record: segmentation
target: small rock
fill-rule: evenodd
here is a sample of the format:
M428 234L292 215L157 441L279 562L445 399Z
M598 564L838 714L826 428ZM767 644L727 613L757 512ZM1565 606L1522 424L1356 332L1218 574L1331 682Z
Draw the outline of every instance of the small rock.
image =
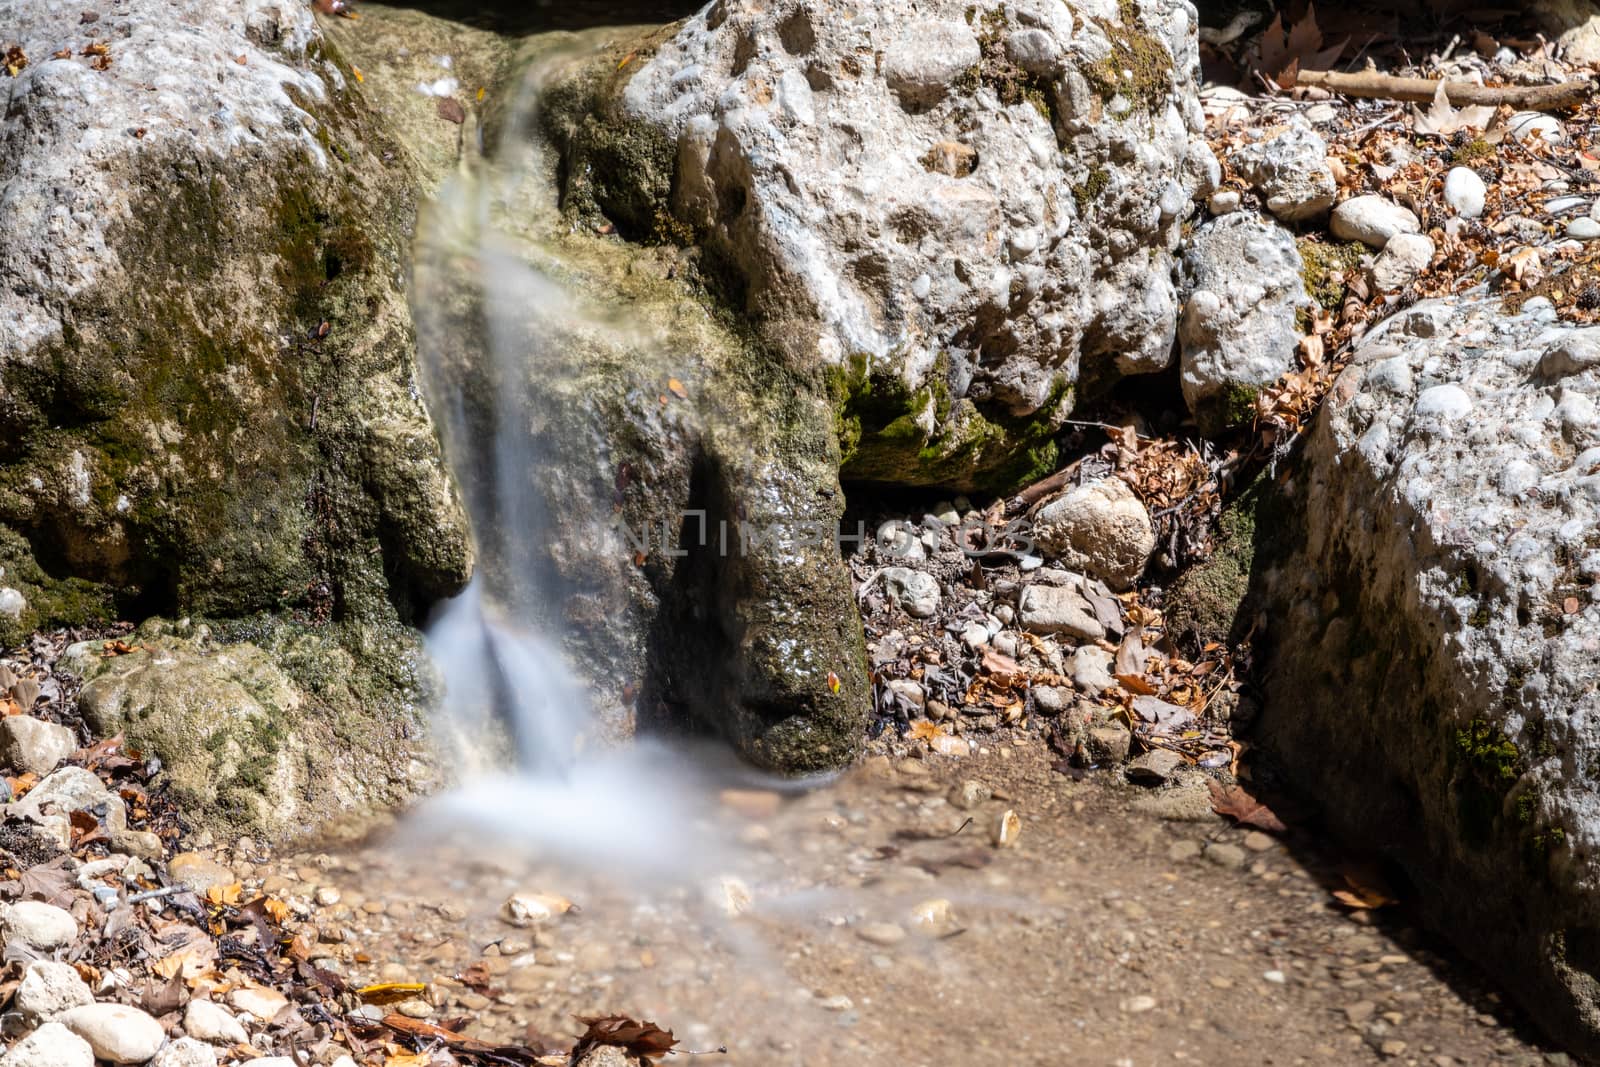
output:
M130 1006L112 1003L98 1003L76 1007L60 1015L56 1020L87 1042L92 1049L96 1058L116 1064L142 1064L153 1057L165 1041L165 1032L160 1023L146 1013Z
M1263 979L1269 983L1281 985L1286 984L1286 975L1281 970L1270 970L1263 973Z
M253 1058L239 1063L236 1067L299 1067L292 1058L285 1056L270 1056Z
M1159 784L1166 781L1185 761L1177 754L1165 749L1151 749L1129 763L1126 772L1127 778L1133 782L1150 785Z
M1131 1014L1136 1014L1151 1011L1158 1005L1154 997L1147 995L1137 995L1123 1000L1120 1004L1121 1011Z
M963 645L970 650L974 651L985 646L989 643L989 634L986 626L980 622L974 621L967 624L962 630L961 639Z
M1526 111L1513 114L1507 125L1508 132L1513 138L1521 140L1536 136L1550 144L1558 144L1565 140L1565 133L1561 122L1553 117L1540 112Z
M962 23L951 21L920 21L905 27L897 38L884 50L883 74L890 88L899 95L903 104L914 107L936 102L957 79L980 62L982 55L979 44L971 29Z
M1566 235L1570 238L1583 241L1590 241L1600 237L1600 222L1587 216L1581 216L1568 222L1565 231Z
M838 994L817 1001L817 1006L825 1010L831 1011L842 1012L851 1010L854 1006L852 999L846 995Z
M1286 222L1300 222L1324 215L1333 204L1337 186L1327 160L1327 144L1302 117L1295 116L1288 125L1266 140L1243 146L1230 154L1229 161L1236 171L1253 185L1265 199L1268 212Z
M318 905L324 907L331 907L338 904L343 896L337 888L330 886L322 886L315 891L314 898Z
M705 889L706 899L727 917L735 917L749 910L753 903L753 895L747 884L737 877L723 876L712 881Z
M1420 234L1400 233L1391 238L1374 262L1370 272L1373 285L1380 291L1386 292L1401 289L1430 266L1436 250L1431 239Z
M261 1022L270 1022L287 1006L288 1000L284 995L272 989L261 987L241 987L231 991L228 995L228 1002L234 1009L248 1014Z
M29 900L17 902L0 911L0 927L7 941L13 940L36 950L46 952L64 947L75 941L79 933L77 921L65 910L42 902Z
M1128 729L1119 723L1108 723L1089 727L1084 736L1085 747L1091 760L1096 764L1114 766L1119 765L1127 760L1131 745L1131 735Z
M1075 687L1090 696L1094 696L1116 684L1112 672L1114 654L1095 645L1084 645L1076 650L1070 659L1068 672Z
M149 1067L216 1067L217 1063L216 1053L210 1045L190 1037L183 1037L172 1041L163 1048L150 1063Z
M968 811L973 810L991 797L991 791L988 785L980 781L972 780L963 780L952 787L947 797L949 804L959 810Z
M165 854L165 846L159 836L152 832L126 829L113 829L109 832L108 846L111 852L147 860L157 860Z
M1007 57L1024 70L1039 77L1048 77L1056 73L1061 64L1062 52L1055 38L1047 31L1037 28L1027 28L1010 32L1005 40Z
M1344 1010L1347 1020L1353 1025L1359 1026L1364 1023L1375 1014L1375 1003L1363 1000L1347 1006Z
M1251 831L1244 836L1243 843L1245 848L1258 853L1269 851L1276 847L1276 842L1271 836L1259 831Z
M30 962L15 995L11 1008L33 1024L46 1021L66 1010L93 1002L93 995L74 967L67 963L44 960Z
M1211 214L1218 216L1227 215L1239 209L1242 197L1238 191L1230 189L1221 189L1212 193L1207 202L1207 207Z
M1147 509L1124 480L1109 476L1078 486L1046 504L1035 517L1033 537L1046 552L1055 555L1066 567L1096 576L1115 589L1128 589L1142 573L1155 547L1155 535ZM1090 638L1103 636L1103 626Z
M543 924L566 913L571 907L571 902L555 895L538 893L518 893L511 896L500 908L500 918L513 926L521 928Z
M1075 585L1057 586L1034 584L1024 589L1019 600L1019 615L1023 627L1036 633L1063 633L1081 640L1095 640L1105 636L1105 629L1095 616L1092 607Z
M394 1010L401 1015L409 1018L420 1019L429 1019L434 1013L434 1009L428 1002L420 998L413 997L401 1002L395 1006Z
M928 618L935 614L939 607L941 592L939 582L929 574L901 567L885 568L881 573L884 590L893 601L910 616L918 618Z
M27 604L25 597L20 591L12 587L0 587L0 612L12 618L18 618L26 608Z
M971 747L969 742L963 738L942 733L930 739L928 743L931 750L942 755L957 757L963 757L970 754Z
M1385 197L1375 194L1367 194L1346 200L1334 209L1331 220L1331 228L1335 236L1348 241L1359 241L1375 249L1382 249L1396 233L1420 233L1420 223L1415 214Z
M1240 869L1246 864L1246 852L1238 846L1226 843L1215 843L1206 848L1205 857L1213 863L1227 869Z
M1168 850L1168 859L1173 862L1186 862L1200 856L1203 850L1199 843L1191 840L1182 840L1174 843Z
M226 1046L249 1043L249 1035L244 1026L223 1007L209 1000L194 999L189 1002L184 1015L184 1030L189 1036L203 1041Z
M890 923L872 923L859 927L856 932L858 938L871 944L882 946L889 946L897 944L905 939L907 933L901 926Z
M1065 711L1073 702L1073 693L1071 689L1059 686L1041 686L1031 688L1036 707L1043 713L1053 715Z
M1444 200L1458 216L1471 219L1480 217L1485 209L1486 185L1476 172L1466 167L1454 167L1446 175L1443 192Z
M95 1052L89 1043L63 1025L52 1022L41 1026L26 1038L12 1046L9 1052L0 1057L0 1067L94 1067Z
M943 937L955 931L958 926L951 902L944 898L932 898L920 902L911 909L910 917L913 930L924 935L934 937Z
M1022 826L1020 818L1014 810L1008 809L999 816L991 827L991 840L996 848L1006 848L1015 847L1020 837Z
M202 895L213 886L228 885L234 881L233 871L209 857L197 852L186 852L174 856L168 863L168 875L173 882L184 885L196 893Z
M1240 212L1209 221L1197 229L1184 244L1180 269L1185 302L1176 328L1181 351L1180 379L1185 399L1203 433L1215 434L1249 418L1257 391L1296 367L1300 314L1313 303L1305 288L1305 268L1293 235L1280 223L1256 214Z
M61 761L78 748L74 733L66 727L36 719L26 715L16 715L0 720L0 762L21 770L42 776L54 771Z

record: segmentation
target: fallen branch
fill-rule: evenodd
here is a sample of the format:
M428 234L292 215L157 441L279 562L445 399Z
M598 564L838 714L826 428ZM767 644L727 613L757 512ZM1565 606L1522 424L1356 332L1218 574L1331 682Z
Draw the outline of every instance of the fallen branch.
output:
M1423 103L1432 103L1441 85L1451 106L1472 105L1498 106L1503 104L1526 110L1558 110L1578 106L1593 94L1596 84L1593 79L1576 79L1552 85L1522 86L1485 86L1465 81L1444 81L1388 75L1370 71L1347 73L1332 71L1300 70L1296 78L1295 85L1320 87L1349 96Z

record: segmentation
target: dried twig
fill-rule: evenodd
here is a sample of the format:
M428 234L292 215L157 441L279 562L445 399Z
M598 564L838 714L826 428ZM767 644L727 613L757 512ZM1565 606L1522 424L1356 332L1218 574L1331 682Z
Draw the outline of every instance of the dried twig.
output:
M1448 102L1454 106L1470 104L1497 106L1504 104L1530 110L1556 110L1574 107L1586 101L1594 92L1596 85L1593 79L1576 79L1552 85L1524 86L1485 86L1463 81L1438 81L1429 79L1388 75L1370 71L1347 73L1334 71L1300 70L1296 78L1296 86L1317 86L1349 96L1427 103L1432 103L1442 83Z

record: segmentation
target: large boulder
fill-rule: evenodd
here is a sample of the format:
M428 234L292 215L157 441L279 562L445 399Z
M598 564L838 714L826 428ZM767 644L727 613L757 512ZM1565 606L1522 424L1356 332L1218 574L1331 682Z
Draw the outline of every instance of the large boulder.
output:
M318 835L349 837L370 827L372 813L396 809L440 783L440 777L421 717L436 693L417 635L406 627L309 627L261 621L230 626L172 625L152 620L125 642L134 651L108 656L95 641L70 647L60 667L82 683L78 705L89 726L100 736L122 735L130 747L162 758L164 778L193 823L221 832L272 840Z
M619 63L593 66L552 88L548 122L565 155L565 197L570 210L612 223L629 239L695 244L707 253L707 277L794 369L828 371L847 478L991 488L1049 470L1056 456L1050 439L1081 393L1101 390L1121 377L1170 367L1177 310L1172 255L1194 194L1210 189L1219 169L1200 134L1193 7L1175 0L1101 0L1069 7L1055 0L888 2L850 8L790 1L717 0L679 26L619 48Z
M1387 855L1413 883L1423 909L1552 1032L1590 1055L1600 1050L1600 738L1594 664L1600 645L1600 476L1600 330L1563 324L1543 298L1515 310L1494 297L1423 302L1372 329L1340 375L1307 443L1304 466L1272 514L1294 518L1290 550L1253 560L1265 685L1262 740L1343 836Z
M0 583L21 595L0 594L0 638L51 622L163 612L226 615L295 608L314 618L411 618L464 583L471 560L466 525L414 381L412 325L401 285L414 200L412 171L375 121L350 70L325 43L307 5L289 0L129 0L92 18L67 0L0 0L5 39L27 58L6 84L0 128L0 352Z

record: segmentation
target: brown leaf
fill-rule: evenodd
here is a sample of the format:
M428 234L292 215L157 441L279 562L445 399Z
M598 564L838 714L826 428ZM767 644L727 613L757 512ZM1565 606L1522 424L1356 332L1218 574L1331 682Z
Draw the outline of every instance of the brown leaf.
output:
M680 399L688 399L688 394L683 384L678 378L669 378L667 385L668 390L675 396Z
M1219 814L1232 818L1241 826L1249 826L1273 833L1283 833L1287 831L1285 824L1265 805L1238 784L1225 785L1213 779L1208 779L1207 783L1211 793L1213 810Z
M1115 678L1122 687L1131 693L1143 696L1153 696L1158 692L1157 688L1145 679L1142 674L1116 674Z
M1145 669L1146 650L1142 641L1143 627L1136 625L1125 635L1115 656L1114 671L1118 675L1142 676Z
M981 659L981 665L983 670L989 673L1014 678L1022 675L1026 672L1013 658L991 648L985 647Z
M109 840L109 836L104 830L95 816L88 811L80 810L69 813L73 849L78 849L102 840Z
M913 740L931 740L945 735L938 725L925 719L919 719L911 724L911 728L906 736Z
M1340 873L1348 889L1332 889L1332 896L1351 908L1364 910L1380 908L1397 903L1397 898L1378 863L1361 860L1348 860L1341 864Z
M438 97L436 105L436 110L439 118L458 125L464 123L466 116L466 111L461 102L452 97Z
M189 999L188 990L181 976L174 974L163 981L152 979L145 979L140 995L139 1006L150 1015L158 1018L184 1006Z
M58 906L65 906L71 903L75 880L67 865L72 862L70 857L63 856L44 864L21 871L18 881L21 899L34 899Z
M653 1061L670 1053L678 1043L671 1032L646 1021L642 1022L618 1015L599 1017L575 1017L588 1027L573 1050L572 1057L576 1062L591 1048L602 1044L623 1048L631 1055Z

